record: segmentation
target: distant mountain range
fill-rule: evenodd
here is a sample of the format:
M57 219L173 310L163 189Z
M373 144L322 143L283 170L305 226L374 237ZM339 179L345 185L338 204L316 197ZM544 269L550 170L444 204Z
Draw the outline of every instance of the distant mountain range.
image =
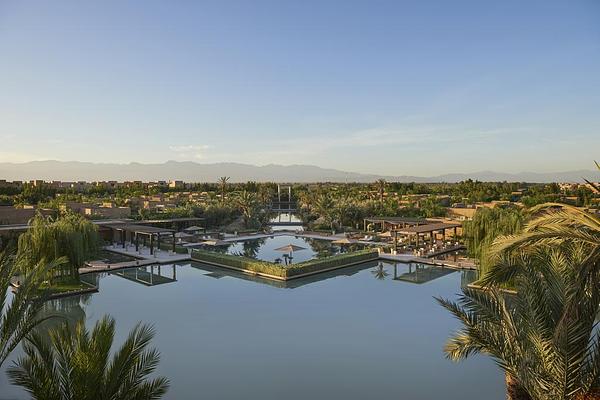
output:
M259 166L236 163L220 163L206 164L170 161L158 164L131 163L127 164L51 161L34 161L25 163L0 163L0 179L11 180L30 180L34 179L70 181L105 181L110 180L123 181L140 180L145 181L168 180L182 180L188 182L216 182L220 176L230 176L232 182L259 181L286 182L370 182L382 178L389 181L406 182L457 182L468 179L484 181L546 182L583 182L583 178L596 181L600 180L599 171L586 170L546 173L524 172L513 174L485 171L470 173L455 173L429 177L380 175L366 174L329 169L308 165L271 165Z

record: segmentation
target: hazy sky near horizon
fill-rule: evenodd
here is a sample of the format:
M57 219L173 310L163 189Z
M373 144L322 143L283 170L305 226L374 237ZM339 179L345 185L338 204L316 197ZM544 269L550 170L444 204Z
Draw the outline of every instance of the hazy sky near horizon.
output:
M424 175L485 170L508 172L590 169L600 154L600 0L498 1L259 1L0 1L0 161L17 162L48 159L122 163L185 160L204 162L234 161L256 164L310 164L366 173Z

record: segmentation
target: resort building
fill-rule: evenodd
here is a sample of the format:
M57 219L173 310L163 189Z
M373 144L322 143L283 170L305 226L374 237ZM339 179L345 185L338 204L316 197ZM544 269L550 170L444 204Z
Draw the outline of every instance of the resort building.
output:
M118 207L109 202L98 205L90 203L68 202L60 206L60 211L70 211L78 213L90 218L107 218L112 219L129 218L131 215L131 207Z
M13 206L0 206L0 225L27 224L29 220L35 216L36 212L40 212L44 215L51 215L54 211L47 209L37 209L31 206L24 208L16 208Z

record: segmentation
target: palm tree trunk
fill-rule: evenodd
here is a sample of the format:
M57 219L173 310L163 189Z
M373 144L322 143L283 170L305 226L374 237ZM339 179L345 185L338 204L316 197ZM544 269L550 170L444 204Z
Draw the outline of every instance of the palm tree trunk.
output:
M508 400L531 400L531 397L520 384L515 378L510 375L506 374L505 379L506 383L507 397Z

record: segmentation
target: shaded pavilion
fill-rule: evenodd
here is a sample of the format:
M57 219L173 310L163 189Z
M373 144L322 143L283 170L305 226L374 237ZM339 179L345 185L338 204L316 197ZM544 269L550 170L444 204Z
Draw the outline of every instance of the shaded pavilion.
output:
M188 229L188 227L203 229L205 229L201 227L195 225L203 225L205 218L193 217L182 217L178 218L172 218L161 220L157 219L136 221L136 224L141 225L170 226L169 227L179 231Z
M435 234L441 232L444 240L446 239L446 230L452 230L455 238L457 234L457 228L462 226L462 223L452 222L437 222L435 223L430 223L425 225L421 225L415 226L399 229L396 232L399 234L405 235L409 237L409 239L414 236L416 239L416 246L419 246L420 236L428 235L430 239L430 243L433 244L435 239Z
M172 240L172 251L175 252L176 243L175 236L176 231L174 229L154 227L154 226L134 224L113 224L105 226L112 231L111 240L114 245L115 232L118 235L120 243L124 249L129 235L129 241L135 244L136 251L139 251L140 237L144 246L146 246L147 240L149 241L150 254L154 254L154 246L156 241L156 248L160 248L161 240L161 236L171 236Z
M414 226L418 226L428 224L432 222L428 220L423 218L399 217L370 217L368 218L364 218L364 231L366 231L368 223L372 223L376 225L379 224L381 228L381 231L392 230L396 230L400 228L404 228Z

